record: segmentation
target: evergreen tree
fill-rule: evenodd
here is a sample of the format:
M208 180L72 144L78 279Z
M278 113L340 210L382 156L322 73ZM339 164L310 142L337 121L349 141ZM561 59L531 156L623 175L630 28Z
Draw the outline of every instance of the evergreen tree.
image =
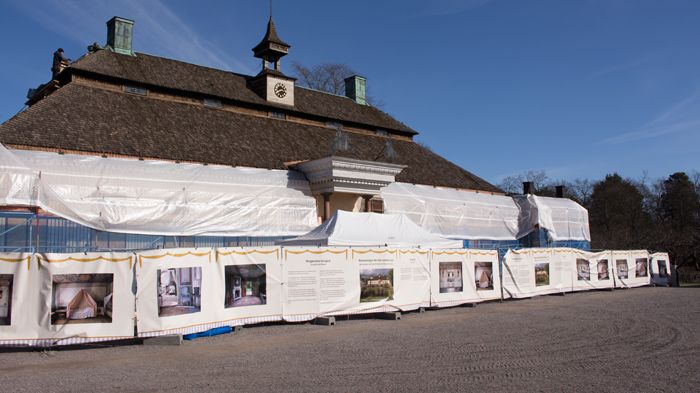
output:
M663 182L662 194L660 198L658 217L661 221L658 226L665 232L663 244L676 264L681 265L689 263L697 263L700 252L700 198L693 183L684 172L676 172Z
M649 217L644 210L642 193L631 181L621 178L618 174L606 175L606 179L595 184L590 198L589 219L592 236L592 249L623 249L646 248L647 230L650 222Z

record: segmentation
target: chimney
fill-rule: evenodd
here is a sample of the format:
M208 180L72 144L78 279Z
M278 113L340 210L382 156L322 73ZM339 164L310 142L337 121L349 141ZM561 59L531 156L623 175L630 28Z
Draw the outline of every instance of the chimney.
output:
M132 45L134 21L127 19L115 16L107 22L108 32L107 47L113 51L122 54L134 56Z
M529 182L523 182L523 194L527 195L529 194L533 194L533 183L528 181Z
M559 185L555 187L555 194L557 198L564 198L565 185Z
M357 103L363 105L367 105L366 94L366 80L363 76L354 75L345 79L345 95Z

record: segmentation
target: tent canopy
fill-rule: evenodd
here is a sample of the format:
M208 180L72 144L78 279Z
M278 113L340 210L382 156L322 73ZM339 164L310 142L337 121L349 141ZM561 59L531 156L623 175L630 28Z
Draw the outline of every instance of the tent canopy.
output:
M389 214L363 213L355 213L343 211L339 211L324 223L305 235L277 243L286 246L376 246L399 247L450 248L462 248L463 244L461 240L453 240L429 233L402 214L393 215Z

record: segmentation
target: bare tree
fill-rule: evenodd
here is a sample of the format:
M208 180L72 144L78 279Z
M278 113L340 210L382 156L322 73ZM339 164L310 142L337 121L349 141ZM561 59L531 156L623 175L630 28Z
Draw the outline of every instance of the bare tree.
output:
M499 187L509 194L518 194L522 192L522 183L527 181L532 182L535 191L547 189L548 185L548 177L545 171L541 170L529 170L519 174L505 177L499 184Z
M568 194L574 199L578 201L582 205L585 207L589 206L595 183L589 179L582 179L578 178L572 181L563 183L567 189Z
M346 64L338 63L324 63L311 67L307 67L297 62L292 64L293 74L298 80L299 85L305 87L337 95L345 95L345 79L358 73ZM371 105L377 107L383 106L383 103L366 93L367 102Z
M696 170L694 170L691 174L691 179L693 183L696 193L700 195L700 172Z

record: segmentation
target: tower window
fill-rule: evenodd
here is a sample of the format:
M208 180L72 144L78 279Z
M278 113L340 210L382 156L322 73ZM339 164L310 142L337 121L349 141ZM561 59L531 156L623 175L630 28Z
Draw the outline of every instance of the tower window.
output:
M271 113L270 111L270 117L277 119L285 120L286 118L286 114L281 112L272 111Z
M376 135L380 136L384 136L385 137L389 136L389 135L388 131L381 129L377 129L376 131Z

